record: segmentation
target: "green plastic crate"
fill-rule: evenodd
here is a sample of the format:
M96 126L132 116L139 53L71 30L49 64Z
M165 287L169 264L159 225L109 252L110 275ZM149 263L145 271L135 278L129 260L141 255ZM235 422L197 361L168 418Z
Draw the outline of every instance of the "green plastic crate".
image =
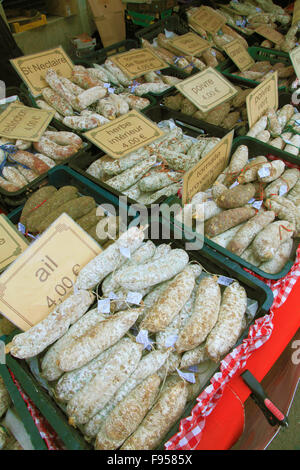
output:
M288 54L284 52L266 48L258 47L249 47L248 52L255 62L262 61L269 61L273 65L279 62L283 62L288 66L292 65L290 58ZM234 74L237 70L236 66L230 59L225 62L219 65L216 69L219 71L230 80L234 80L234 83L241 85L246 85L254 88L262 82L256 82L258 81L247 79ZM279 86L279 91L287 91L290 87Z
M69 425L68 418L48 393L33 376L26 362L27 361L18 360L9 355L7 358L7 363L25 392L53 428L63 442L67 450L86 450L91 448L84 439L79 430L75 429ZM228 277L237 279L245 289L249 298L257 300L258 304L258 310L255 318L262 317L268 313L273 303L273 294L270 288L264 283L255 277L250 275L235 263L209 247L205 245L200 251L187 250L191 261L198 262L209 272ZM191 239L183 236L182 241L178 239L179 234L177 229L174 231L171 226L170 234L168 239L163 238L163 233L166 227L160 218L160 239L152 241L157 245L164 243L170 243L173 248L181 248L185 249L185 243ZM191 410L196 404L196 400L188 402L180 419L182 419L190 414ZM163 442L169 440L178 430L179 420L170 430L164 438ZM249 326L240 338L235 346L241 343L245 336L247 336ZM203 387L203 389L209 384L208 380ZM163 448L163 443L160 444L159 449ZM214 374L218 369L217 363Z

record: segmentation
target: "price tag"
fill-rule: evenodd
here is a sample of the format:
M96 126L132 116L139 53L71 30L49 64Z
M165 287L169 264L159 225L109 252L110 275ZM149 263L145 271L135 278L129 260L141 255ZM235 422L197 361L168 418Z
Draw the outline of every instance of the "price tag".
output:
M194 23L199 26L206 31L214 34L223 26L224 26L226 22L226 18L221 15L211 8L206 6L201 6L191 18L192 23Z
M197 107L201 111L205 113L210 111L220 104L233 98L237 93L236 88L225 78L213 68L209 67L203 71L188 78L182 81L176 85L176 88Z
M168 64L161 59L150 49L146 48L142 49L136 49L120 54L114 56L110 58L130 79L134 79L142 76L147 73L151 71L155 71L163 69L168 67Z
M284 40L284 36L280 33L271 27L267 25L262 25L255 29L255 32L274 43L278 45L280 45Z
M183 190L183 204L189 204L195 194L201 191L204 191L209 188L220 174L228 165L231 150L234 131L231 131L202 159L200 161L197 165L184 175Z
M24 251L25 251L29 244L25 237L16 230L14 226L7 217L2 214L0 216L0 271L2 271L10 264Z
M300 46L299 46L295 48L289 53L289 54L291 61L298 79L300 79ZM300 13L299 11L299 15L300 17ZM300 11L300 8L299 9Z
M66 214L62 214L48 229L19 256L13 264L9 266L0 277L0 311L5 317L22 330L27 330L42 320L65 300L73 291L73 286L80 270L95 257L101 253L101 248L87 233Z
M114 158L121 158L134 151L144 146L149 144L160 137L164 135L164 132L153 122L137 111L133 110L128 113L107 124L87 132L85 135L92 143L102 150L108 155Z
M204 40L198 35L192 32L190 32L181 36L177 36L169 41L171 45L181 53L187 55L195 56L199 55L207 49L211 47L208 41Z
M238 39L237 39L225 45L224 44L223 49L239 69L242 72L248 70L255 62L246 49L241 43Z
M247 96L246 100L248 120L250 128L265 114L267 110L271 109L278 110L278 74L276 70L273 74L272 74L259 85Z
M0 136L10 139L20 139L33 142L38 142L52 120L54 116L55 112L46 110L27 107L21 103L15 102L10 104L0 116Z
M296 0L294 3L293 16L292 21L292 25L293 25L297 24L300 20L300 0Z
M40 95L43 88L47 87L47 84L44 78L48 69L54 69L58 74L67 78L70 78L74 67L73 63L61 46L34 54L23 56L10 61L23 81L29 89L34 97L36 97Z

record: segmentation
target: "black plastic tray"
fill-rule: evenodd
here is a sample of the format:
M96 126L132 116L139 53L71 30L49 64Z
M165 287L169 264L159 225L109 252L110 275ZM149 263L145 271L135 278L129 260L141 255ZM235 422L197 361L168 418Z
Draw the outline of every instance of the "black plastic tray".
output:
M232 155L239 145L246 145L249 150L249 157L254 157L262 155L267 156L270 160L279 159L290 164L294 167L297 166L300 170L300 160L294 156L291 155L278 149L273 148L266 144L250 137L241 137L234 139L231 153ZM229 262L229 260L233 261L241 266L266 279L273 280L281 279L287 275L294 263L292 260L289 260L281 271L275 274L270 274L265 272L244 260L240 257L230 252L230 251L215 243L208 238L204 236L204 243L218 253L222 254ZM170 206L171 205L177 203L181 204L181 201L175 196L171 196L164 202ZM173 218L171 223L182 228L182 224Z
M227 131L202 121L194 119L181 113L178 113L162 106L154 106L143 112L149 119L157 123L163 120L174 119L175 123L183 129L185 133L193 137L196 137L202 133L210 134L208 135L221 138L226 135ZM123 194L103 182L86 173L87 168L95 161L104 156L104 152L99 151L98 154L93 154L85 155L85 157L79 156L73 159L69 166L74 169L74 170L115 195L119 197ZM154 203L159 204L161 203L167 198L164 196ZM138 202L132 199L128 198L129 204L137 204Z
M15 192L9 192L1 188L0 189L0 203L2 207L7 209L18 206L24 204L30 194L44 184L50 171L49 171L39 176L33 181L22 188ZM91 143L84 141L83 146L78 152L71 157L64 160L64 165L71 163L73 159L81 156L83 159L91 149L92 147ZM55 128L59 130L64 130L59 128L59 127L55 125ZM52 126L54 127L53 123L52 121Z
M56 432L68 450L82 450L91 449L80 432L69 425L67 417L51 397L41 386L33 376L26 362L16 359L9 355L7 358L7 363L25 392L30 398ZM236 279L241 283L246 290L249 298L257 300L258 304L258 310L255 318L261 317L267 314L273 303L273 295L271 290L268 286L258 279L244 271L235 263L213 250L205 245L201 251L187 251L191 259L201 263L204 268L210 273L214 273ZM170 243L173 248L181 248L185 249L185 239L179 240L174 238L178 237L178 230L176 229L177 235L172 230L168 239L153 240L155 244ZM191 409L196 404L196 400L188 403L181 419L189 414ZM178 429L178 422L163 439L165 443ZM237 343L238 345L247 334L247 329ZM160 231L162 234L162 226L160 222Z

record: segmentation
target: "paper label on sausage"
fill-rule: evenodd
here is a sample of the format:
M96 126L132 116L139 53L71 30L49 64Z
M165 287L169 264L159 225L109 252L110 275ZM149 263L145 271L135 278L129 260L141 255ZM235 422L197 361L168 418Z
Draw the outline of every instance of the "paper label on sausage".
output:
M201 191L204 191L209 188L228 165L231 150L234 131L231 131L196 165L188 172L184 175L182 200L183 204L189 204L195 194Z
M74 67L73 63L61 46L34 54L18 57L20 58L12 59L10 61L23 81L27 86L34 97L40 96L42 89L46 87L47 84L44 78L47 72L50 68L55 70L60 75L66 78L70 78Z
M8 139L17 140L19 139L34 142L38 142L54 117L55 111L50 111L42 109L31 108L23 105L22 103L16 102L10 104L2 114L0 114L0 136Z
M87 132L85 135L92 143L104 151L108 155L114 158L121 158L156 140L160 137L164 135L164 132L153 122L137 111L133 110L128 113L103 126L97 128Z
M291 61L298 79L300 79L300 46L299 46L295 48L289 53ZM300 15L300 4L299 6L299 17ZM299 20L300 22L300 19Z
M267 25L264 24L255 29L255 32L274 43L278 45L280 45L284 40L284 36L280 33L271 27Z
M66 214L62 214L50 227L19 256L14 263L10 265L0 277L0 311L5 317L22 330L27 330L44 319L47 315L61 304L73 291L73 286L81 269L89 262L102 252L101 247L77 224Z
M2 271L18 257L22 252L26 250L28 243L25 237L18 232L10 221L5 215L1 214L0 217L0 271Z
M181 53L185 55L189 55L194 56L202 53L207 49L211 47L210 43L204 39L203 39L198 35L192 32L190 32L180 36L176 36L176 37L169 41L171 45Z
M226 18L215 11L213 9L206 6L200 6L195 13L191 18L191 22L199 26L206 31L210 33L216 33L221 27L225 25L226 21Z
M277 110L279 101L278 94L278 74L276 70L273 74L272 74L259 85L247 96L246 100L248 120L250 129L269 109Z
M176 83L176 88L198 108L202 112L206 113L213 109L217 106L233 98L237 93L236 88L225 78L221 74L211 67L208 67L207 69L184 80L177 84Z
M255 62L245 47L241 43L238 38L237 39L223 46L223 49L239 69L242 72L248 70Z
M143 49L134 49L124 53L118 54L109 58L114 62L114 64L120 68L122 72L126 74L130 79L134 79L142 76L149 72L163 69L169 67L169 65L161 59L150 49L145 48Z

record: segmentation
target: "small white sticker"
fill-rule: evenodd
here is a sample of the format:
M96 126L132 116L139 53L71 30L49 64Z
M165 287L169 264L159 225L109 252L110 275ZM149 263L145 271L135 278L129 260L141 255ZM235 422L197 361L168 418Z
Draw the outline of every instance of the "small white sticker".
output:
M258 174L261 178L270 176L270 169L268 167L264 166L263 167L259 169Z
M26 229L24 225L20 223L18 223L18 229L21 233L25 235L26 231Z
M248 204L253 204L255 202L255 198L251 198L248 202Z
M167 348L174 347L176 342L177 342L178 338L178 335L171 335L167 337L165 343L165 347Z
M187 372L185 373L181 371L178 369L176 369L177 372L179 376L188 382L195 384L194 383L196 382L195 377L196 376L192 373Z
M260 210L263 203L263 200L259 200L261 201L257 201L252 204L252 207L258 210Z
M98 300L98 313L107 314L111 313L110 312L110 299L108 298L106 299L102 299Z
M140 305L140 304L142 300L143 296L141 293L137 292L129 292L127 295L126 302L131 304Z
M282 196L288 192L288 190L287 185L281 185L279 189L279 196Z
M218 283L221 285L228 286L232 284L234 280L231 278L224 276L220 276L218 279Z

